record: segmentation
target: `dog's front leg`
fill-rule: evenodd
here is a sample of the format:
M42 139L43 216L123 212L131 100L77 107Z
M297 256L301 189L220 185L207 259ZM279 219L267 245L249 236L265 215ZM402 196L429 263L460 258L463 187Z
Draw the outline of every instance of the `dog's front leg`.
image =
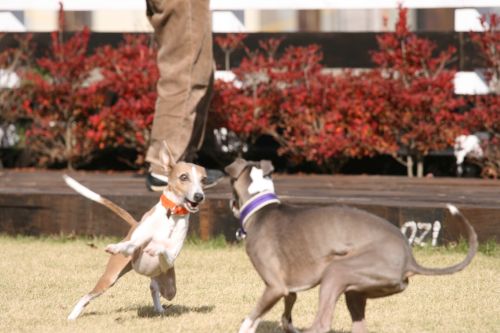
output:
M286 294L281 288L271 286L267 286L263 294L259 300L256 307L252 312L243 322L240 328L239 333L254 333L256 330L262 316L276 304L276 302Z
M138 225L132 234L130 240L114 244L109 244L105 249L106 252L113 254L121 253L125 256L129 256L133 254L136 249L150 241L153 237L155 225L154 219L146 219Z
M149 254L153 256L158 255L161 267L162 272L165 272L172 267L181 250L187 234L188 228L188 219L180 219L176 224L168 240L155 240L146 247L144 251Z
M175 258L170 253L173 246L171 241L154 241L154 240L148 244L143 251L151 256L158 256L160 267L162 272L168 271L174 264Z
M132 255L136 248L136 246L132 243L129 241L125 241L127 242L122 242L114 244L110 244L106 246L105 251L111 254L116 254L120 253L127 257Z

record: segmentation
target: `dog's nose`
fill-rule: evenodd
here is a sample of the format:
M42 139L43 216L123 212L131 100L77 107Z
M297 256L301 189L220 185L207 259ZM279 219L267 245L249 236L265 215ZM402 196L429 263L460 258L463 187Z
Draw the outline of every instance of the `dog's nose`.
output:
M196 192L198 193L195 193L193 197L194 201L199 203L200 202L204 199L204 197L203 193L202 193Z

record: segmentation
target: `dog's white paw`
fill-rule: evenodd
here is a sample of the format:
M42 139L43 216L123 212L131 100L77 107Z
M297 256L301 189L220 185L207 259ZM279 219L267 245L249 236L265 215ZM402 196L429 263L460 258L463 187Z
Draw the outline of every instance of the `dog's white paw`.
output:
M106 246L105 251L112 254L122 253L125 256L129 256L133 254L136 248L133 244L124 242L120 242L122 243L110 244Z
M120 252L118 244L110 244L106 246L105 249L106 252L112 254L116 254Z
M155 307L155 312L160 315L164 315L166 312L165 307L164 309L163 305L158 306L160 307Z
M260 319L255 319L257 320L253 321L249 318L246 318L243 322L241 326L240 325L239 333L255 333L258 325L260 321Z
M161 254L166 251L166 249L163 245L156 243L150 243L144 250L144 252L152 256L157 256Z

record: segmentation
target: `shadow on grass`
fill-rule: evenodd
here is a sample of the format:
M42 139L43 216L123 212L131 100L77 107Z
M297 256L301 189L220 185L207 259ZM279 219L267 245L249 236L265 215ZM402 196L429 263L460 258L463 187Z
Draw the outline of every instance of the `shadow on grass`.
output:
M121 313L126 312L137 310L138 317L142 318L163 317L177 317L183 314L192 312L199 313L209 313L213 311L215 307L214 305L196 306L190 307L182 305L163 305L165 312L164 314L158 314L155 310L153 306L139 306L141 307L132 306L122 307L116 310L117 313ZM94 311L89 311L82 314L81 316L91 316L102 315L102 313ZM120 316L115 319L115 321L120 322L126 319Z
M142 306L138 308L137 312L139 317L146 318L163 316L168 317L176 317L186 313L196 312L197 313L208 313L212 312L215 307L214 305L198 306L188 307L190 306L178 305L175 304L173 305L164 306L165 310L165 314L158 314L152 306Z
M283 333L283 331L279 322L277 321L262 321L259 325L256 332L259 333ZM337 331L331 330L327 333L349 333L349 331ZM307 328L300 328L296 328L301 332L305 330Z

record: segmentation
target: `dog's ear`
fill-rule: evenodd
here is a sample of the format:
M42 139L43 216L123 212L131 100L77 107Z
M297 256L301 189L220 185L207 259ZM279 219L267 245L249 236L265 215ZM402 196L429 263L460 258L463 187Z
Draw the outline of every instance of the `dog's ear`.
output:
M224 168L225 171L230 177L235 179L239 177L248 164L249 163L245 160L241 158L237 158L234 162Z
M271 161L267 160L261 160L260 163L260 167L263 171L263 175L265 176L269 176L274 170L274 168Z
M159 152L159 156L162 167L167 171L167 174L175 166L176 162L173 157L172 153L166 141L162 141L161 147Z

